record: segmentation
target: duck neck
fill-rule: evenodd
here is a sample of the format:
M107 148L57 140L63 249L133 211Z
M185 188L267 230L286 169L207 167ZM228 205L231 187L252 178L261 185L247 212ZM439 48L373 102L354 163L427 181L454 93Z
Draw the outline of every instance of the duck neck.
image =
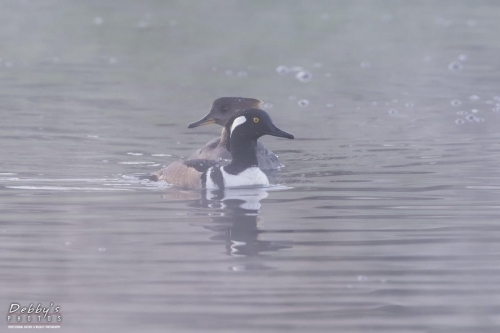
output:
M236 175L240 173L246 169L252 167L257 167L258 163L256 153L257 139L251 139L251 140L235 137L234 136L228 140L230 140L230 149L232 160L230 164L224 167L225 171L231 174Z
M220 146L225 148L227 147L230 136L225 126L222 129L219 145Z

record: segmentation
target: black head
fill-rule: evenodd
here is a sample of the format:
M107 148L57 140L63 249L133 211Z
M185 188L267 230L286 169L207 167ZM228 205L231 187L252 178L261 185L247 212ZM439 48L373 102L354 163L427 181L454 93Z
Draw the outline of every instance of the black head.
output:
M254 108L247 109L238 111L227 121L226 130L230 137L228 141L228 150L231 141L240 139L243 140L256 140L264 135L269 135L291 139L294 139L294 136L279 129L272 121L268 113L260 109Z
M225 126L227 122L235 112L239 110L253 108L257 108L261 107L262 101L253 98L233 97L222 97L217 99L212 103L212 107L207 115L201 119L195 122L188 125L188 128L192 128L204 125L211 124L217 124L223 126Z

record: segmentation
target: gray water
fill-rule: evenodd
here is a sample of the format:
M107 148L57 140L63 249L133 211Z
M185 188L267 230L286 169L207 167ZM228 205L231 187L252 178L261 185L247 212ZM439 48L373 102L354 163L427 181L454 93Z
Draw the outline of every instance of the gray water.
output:
M496 1L145 1L34 1L2 0L0 15L0 282L0 308L6 314L11 303L61 306L63 332L498 332L500 324L500 184L498 166L500 162L500 41L500 4ZM271 176L271 188L210 193L177 189L140 178L192 153L221 131L215 125L188 130L186 125L204 115L215 97L242 96L262 99L278 127L295 135L295 141L264 136L263 143L279 155L286 167Z

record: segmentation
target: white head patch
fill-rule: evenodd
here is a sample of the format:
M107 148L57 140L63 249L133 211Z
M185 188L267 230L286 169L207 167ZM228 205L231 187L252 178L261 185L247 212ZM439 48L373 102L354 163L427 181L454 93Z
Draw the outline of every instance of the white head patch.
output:
M241 116L237 118L233 121L232 127L231 125L230 136L231 136L235 128L240 125L246 122L246 118L245 116Z

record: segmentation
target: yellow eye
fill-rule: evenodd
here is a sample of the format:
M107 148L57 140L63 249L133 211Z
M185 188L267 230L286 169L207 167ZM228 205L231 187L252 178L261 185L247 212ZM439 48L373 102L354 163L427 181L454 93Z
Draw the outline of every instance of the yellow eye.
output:
M254 117L253 119L254 123L257 123L261 120L257 117Z

